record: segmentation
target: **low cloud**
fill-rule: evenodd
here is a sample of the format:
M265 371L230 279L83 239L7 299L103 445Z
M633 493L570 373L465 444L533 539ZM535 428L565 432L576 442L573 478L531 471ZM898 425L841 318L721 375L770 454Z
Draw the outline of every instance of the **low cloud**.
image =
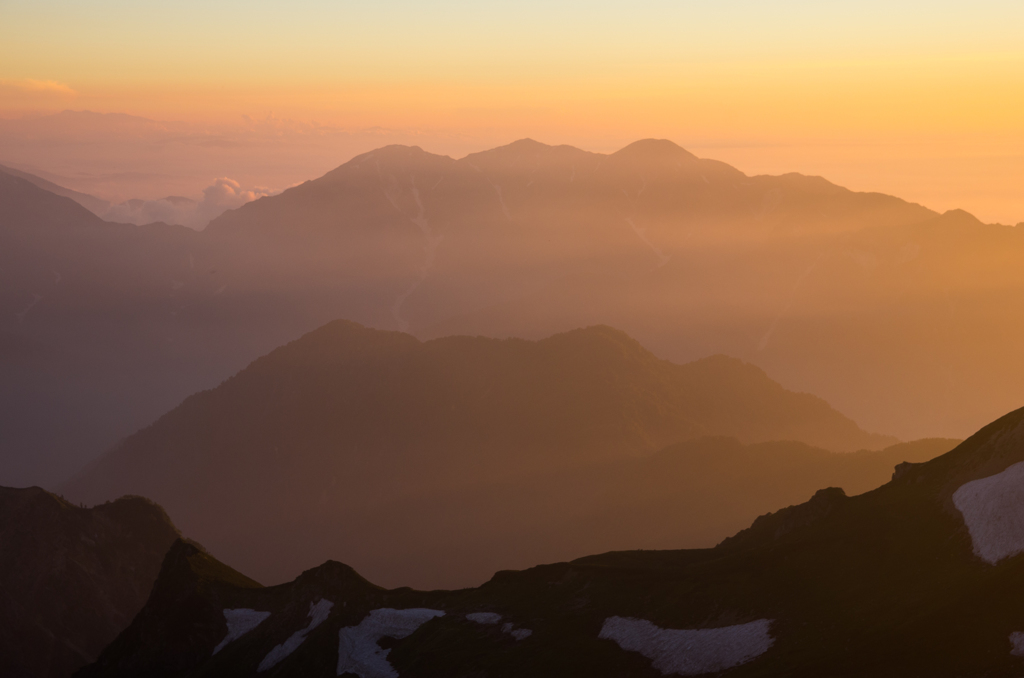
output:
M154 200L131 200L112 206L102 217L110 221L144 224L160 221L172 224L178 224L199 230L205 227L209 222L228 210L237 208L249 202L271 194L269 189L259 187L253 188L245 188L238 182L229 178L218 178L209 186L203 190L201 199L197 200L175 196Z
M77 96L78 93L67 84L50 80L20 79L13 80L0 80L0 88L17 91L23 93L32 93L53 94L65 96Z
M203 190L203 199L200 205L206 205L213 209L223 207L222 211L239 207L246 203L270 194L270 190L263 188L243 189L239 182L229 178L219 178L211 185Z

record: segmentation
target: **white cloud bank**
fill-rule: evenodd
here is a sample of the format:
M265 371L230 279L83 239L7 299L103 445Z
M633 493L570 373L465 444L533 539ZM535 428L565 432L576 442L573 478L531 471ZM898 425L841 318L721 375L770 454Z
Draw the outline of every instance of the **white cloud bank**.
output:
M226 211L237 208L256 199L273 194L270 190L265 188L245 188L237 181L226 177L216 179L213 183L204 189L200 200L174 196L156 200L132 200L111 206L106 213L99 216L109 221L142 224L157 222L182 225L198 230L203 228L212 220Z

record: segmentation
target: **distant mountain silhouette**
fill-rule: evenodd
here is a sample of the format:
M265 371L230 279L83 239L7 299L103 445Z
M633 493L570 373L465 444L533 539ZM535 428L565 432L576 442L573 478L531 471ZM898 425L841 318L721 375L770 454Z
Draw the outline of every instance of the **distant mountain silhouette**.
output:
M0 171L0 335L0 465L4 470L4 482L23 481L38 474L38 467L58 468L58 479L179 401L184 394L160 394L184 376L188 392L194 389L195 373L205 370L203 354L181 344L189 335L173 315L183 281L197 279L213 287L207 259L197 245L195 231L159 224L144 226L106 223L74 201L42 189L28 181ZM162 388L141 389L146 384L163 384ZM207 265L199 276L193 265Z
M0 487L0 669L0 675L37 678L66 678L76 669L95 660L101 650L127 626L146 601L166 552L180 535L162 509L141 497L126 497L90 509L80 508L39 488L16 489Z
M42 178L20 170L0 165L0 172L23 179L44 190L60 196L70 198L97 216L102 216L111 206L110 202L89 194L83 193L69 189Z
M583 471L594 464L645 457L668 445L709 435L733 436L746 443L791 439L842 451L885 447L893 439L866 433L817 397L788 392L753 366L720 356L681 366L658 359L625 334L604 326L578 330L536 342L457 337L421 342L407 334L374 330L339 320L274 351L213 390L194 395L154 424L127 439L65 488L69 496L90 503L129 492L151 497L165 506L185 532L269 582L287 579L336 550L354 562L374 562L373 576L450 586L468 583L492 570L493 558L480 556L481 564L460 562L426 542L436 530L425 524L420 538L392 538L401 521L418 524L417 515L474 514L482 487L497 485L508 496L507 513L528 512L538 528L546 522L527 491L534 476L561 472L567 484L603 484L613 496L588 498L587 510L607 511L616 489L606 484L609 474L654 473L622 466ZM483 535L453 516L436 537L475 549ZM697 518L680 516L679 532L714 540L729 532L699 527ZM533 528L521 526L505 551L530 552ZM644 480L623 501L645 496ZM565 518L554 509L548 520L557 527ZM900 459L882 464L883 479ZM482 501L498 517L503 507ZM779 506L768 498L757 509ZM816 484L803 482L799 487L810 492Z
M220 262L224 259L192 229L158 223L141 226L105 222L72 200L0 171L0 425L0 481L26 485L30 479L44 477L51 488L122 438L151 421L197 390L212 387L259 355L302 334L304 311L262 291L236 286Z
M223 215L209 225L211 235L249 238L251 260L280 279L302 265L320 290L334 289L340 314L371 326L403 328L423 338L460 334L536 338L575 327L604 323L622 328L659 354L681 362L720 352L756 363L788 386L818 394L865 426L907 437L963 435L1024 399L1024 361L1011 345L1024 309L1024 277L1013 263L1024 255L1024 238L1010 227L981 224L963 212L937 213L886 195L852 192L820 178L795 174L749 177L723 163L699 159L669 141L643 140L607 156L525 140L456 160L397 145L362 155L318 179Z
M269 350L340 317L382 329L403 329L422 339L455 335L536 338L600 323L623 329L660 356L682 363L724 353L753 364L790 389L816 394L867 429L906 438L962 436L1024 399L1024 359L1014 340L1024 329L1024 239L1015 228L981 224L964 212L940 214L889 196L848 191L819 178L794 175L749 177L723 163L700 159L669 141L643 140L609 155L524 140L457 160L395 145L362 155L317 179L226 213L200 234L165 225L101 224L43 191L0 190L0 400L7 416L0 430L1 482L55 484L107 448L199 390L211 388ZM57 218L64 230L42 227Z
M172 546L146 608L79 678L238 676L257 674L314 678L340 675L421 677L608 676L713 675L859 678L863 676L1010 677L1020 675L1024 654L1024 610L1018 602L1024 592L1024 509L1018 500L1024 457L1024 410L1015 411L986 427L952 451L927 463L901 465L890 483L854 498L835 487L820 490L807 502L759 517L752 526L709 550L613 552L524 570L499 572L479 588L454 591L387 590L371 584L346 565L329 561L282 586L259 588L217 560L181 541Z

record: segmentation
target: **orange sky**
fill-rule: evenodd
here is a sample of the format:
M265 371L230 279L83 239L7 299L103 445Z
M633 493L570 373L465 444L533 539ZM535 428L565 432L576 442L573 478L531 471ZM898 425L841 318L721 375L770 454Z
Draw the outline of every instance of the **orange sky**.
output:
M941 209L964 207L987 221L1024 222L1024 47L1018 37L1024 27L1024 5L1018 2L833 2L568 2L472 3L447 0L426 4L390 0L363 6L348 2L166 2L11 0L0 2L0 117L70 110L130 113L158 120L184 120L196 125L245 126L242 116L283 118L346 130L384 128L436 152L459 154L526 137L607 152L642 136L670 138L703 156L725 160L750 173L796 171L819 174L855 189L885 191ZM311 177L346 160L363 146L340 144L329 158L313 153L305 164L290 156L295 176L267 175L265 185ZM200 184L222 168L197 157L194 175ZM0 136L0 164L17 155ZM47 169L60 174L56 155Z

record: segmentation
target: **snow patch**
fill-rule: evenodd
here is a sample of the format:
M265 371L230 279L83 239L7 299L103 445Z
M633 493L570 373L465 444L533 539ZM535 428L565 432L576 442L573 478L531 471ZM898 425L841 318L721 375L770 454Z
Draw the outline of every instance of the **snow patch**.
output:
M1020 657L1024 657L1024 633L1020 632L1014 632L1010 634L1009 639L1012 647L1011 651L1011 655Z
M624 650L638 652L652 661L652 665L664 675L673 674L692 676L726 670L751 660L767 651L774 642L769 633L771 620L764 619L740 625L710 629L686 630L663 629L646 620L614 616L606 619L598 638L613 640Z
M954 492L952 497L954 505L961 512L972 539L974 554L992 565L1005 558L1024 552L1024 461L1010 466L999 474L966 483Z
M658 259L658 268L665 266L670 259L670 255L665 255L663 251L654 244L646 235L646 228L641 228L637 226L632 218L627 218L626 221L634 232L652 251Z
M417 630L421 625L434 618L444 616L444 611L421 608L399 610L390 608L384 608L371 611L357 626L341 628L339 635L339 644L337 674L354 673L361 678L398 678L398 674L386 659L391 649L383 649L377 643L382 638L404 639Z
M500 204L502 210L505 216L508 221L512 221L512 217L504 199L502 189L499 184L491 184L496 191Z
M267 611L260 611L244 608L237 609L224 609L223 611L228 631L226 636L214 649L212 654L215 655L227 645L252 630L269 617L271 613Z
M332 602L325 599L321 599L315 603L311 603L309 611L310 623L303 629L296 632L283 643L274 647L260 663L257 670L261 672L268 670L282 661L295 651L303 642L308 634L326 620L333 606Z
M443 239L443 234L433 234L414 177L410 177L412 184L411 193L417 206L418 212L416 216L412 217L399 209L396 201L392 200L392 204L418 227L426 240L424 247L424 260L419 269L419 275L405 292L398 297L392 307L392 314L402 332L408 330L409 324L402 316L402 307L407 299L411 296L426 279L433 266L438 247Z
M512 635L517 641L522 640L532 635L532 630L526 629L515 629L514 624L510 622L506 622L500 630L504 633ZM500 620L500 615L497 620L494 623Z
M466 615L466 618L479 624L490 625L496 624L501 621L502 617L500 614L487 612L480 612L478 613L471 613Z

